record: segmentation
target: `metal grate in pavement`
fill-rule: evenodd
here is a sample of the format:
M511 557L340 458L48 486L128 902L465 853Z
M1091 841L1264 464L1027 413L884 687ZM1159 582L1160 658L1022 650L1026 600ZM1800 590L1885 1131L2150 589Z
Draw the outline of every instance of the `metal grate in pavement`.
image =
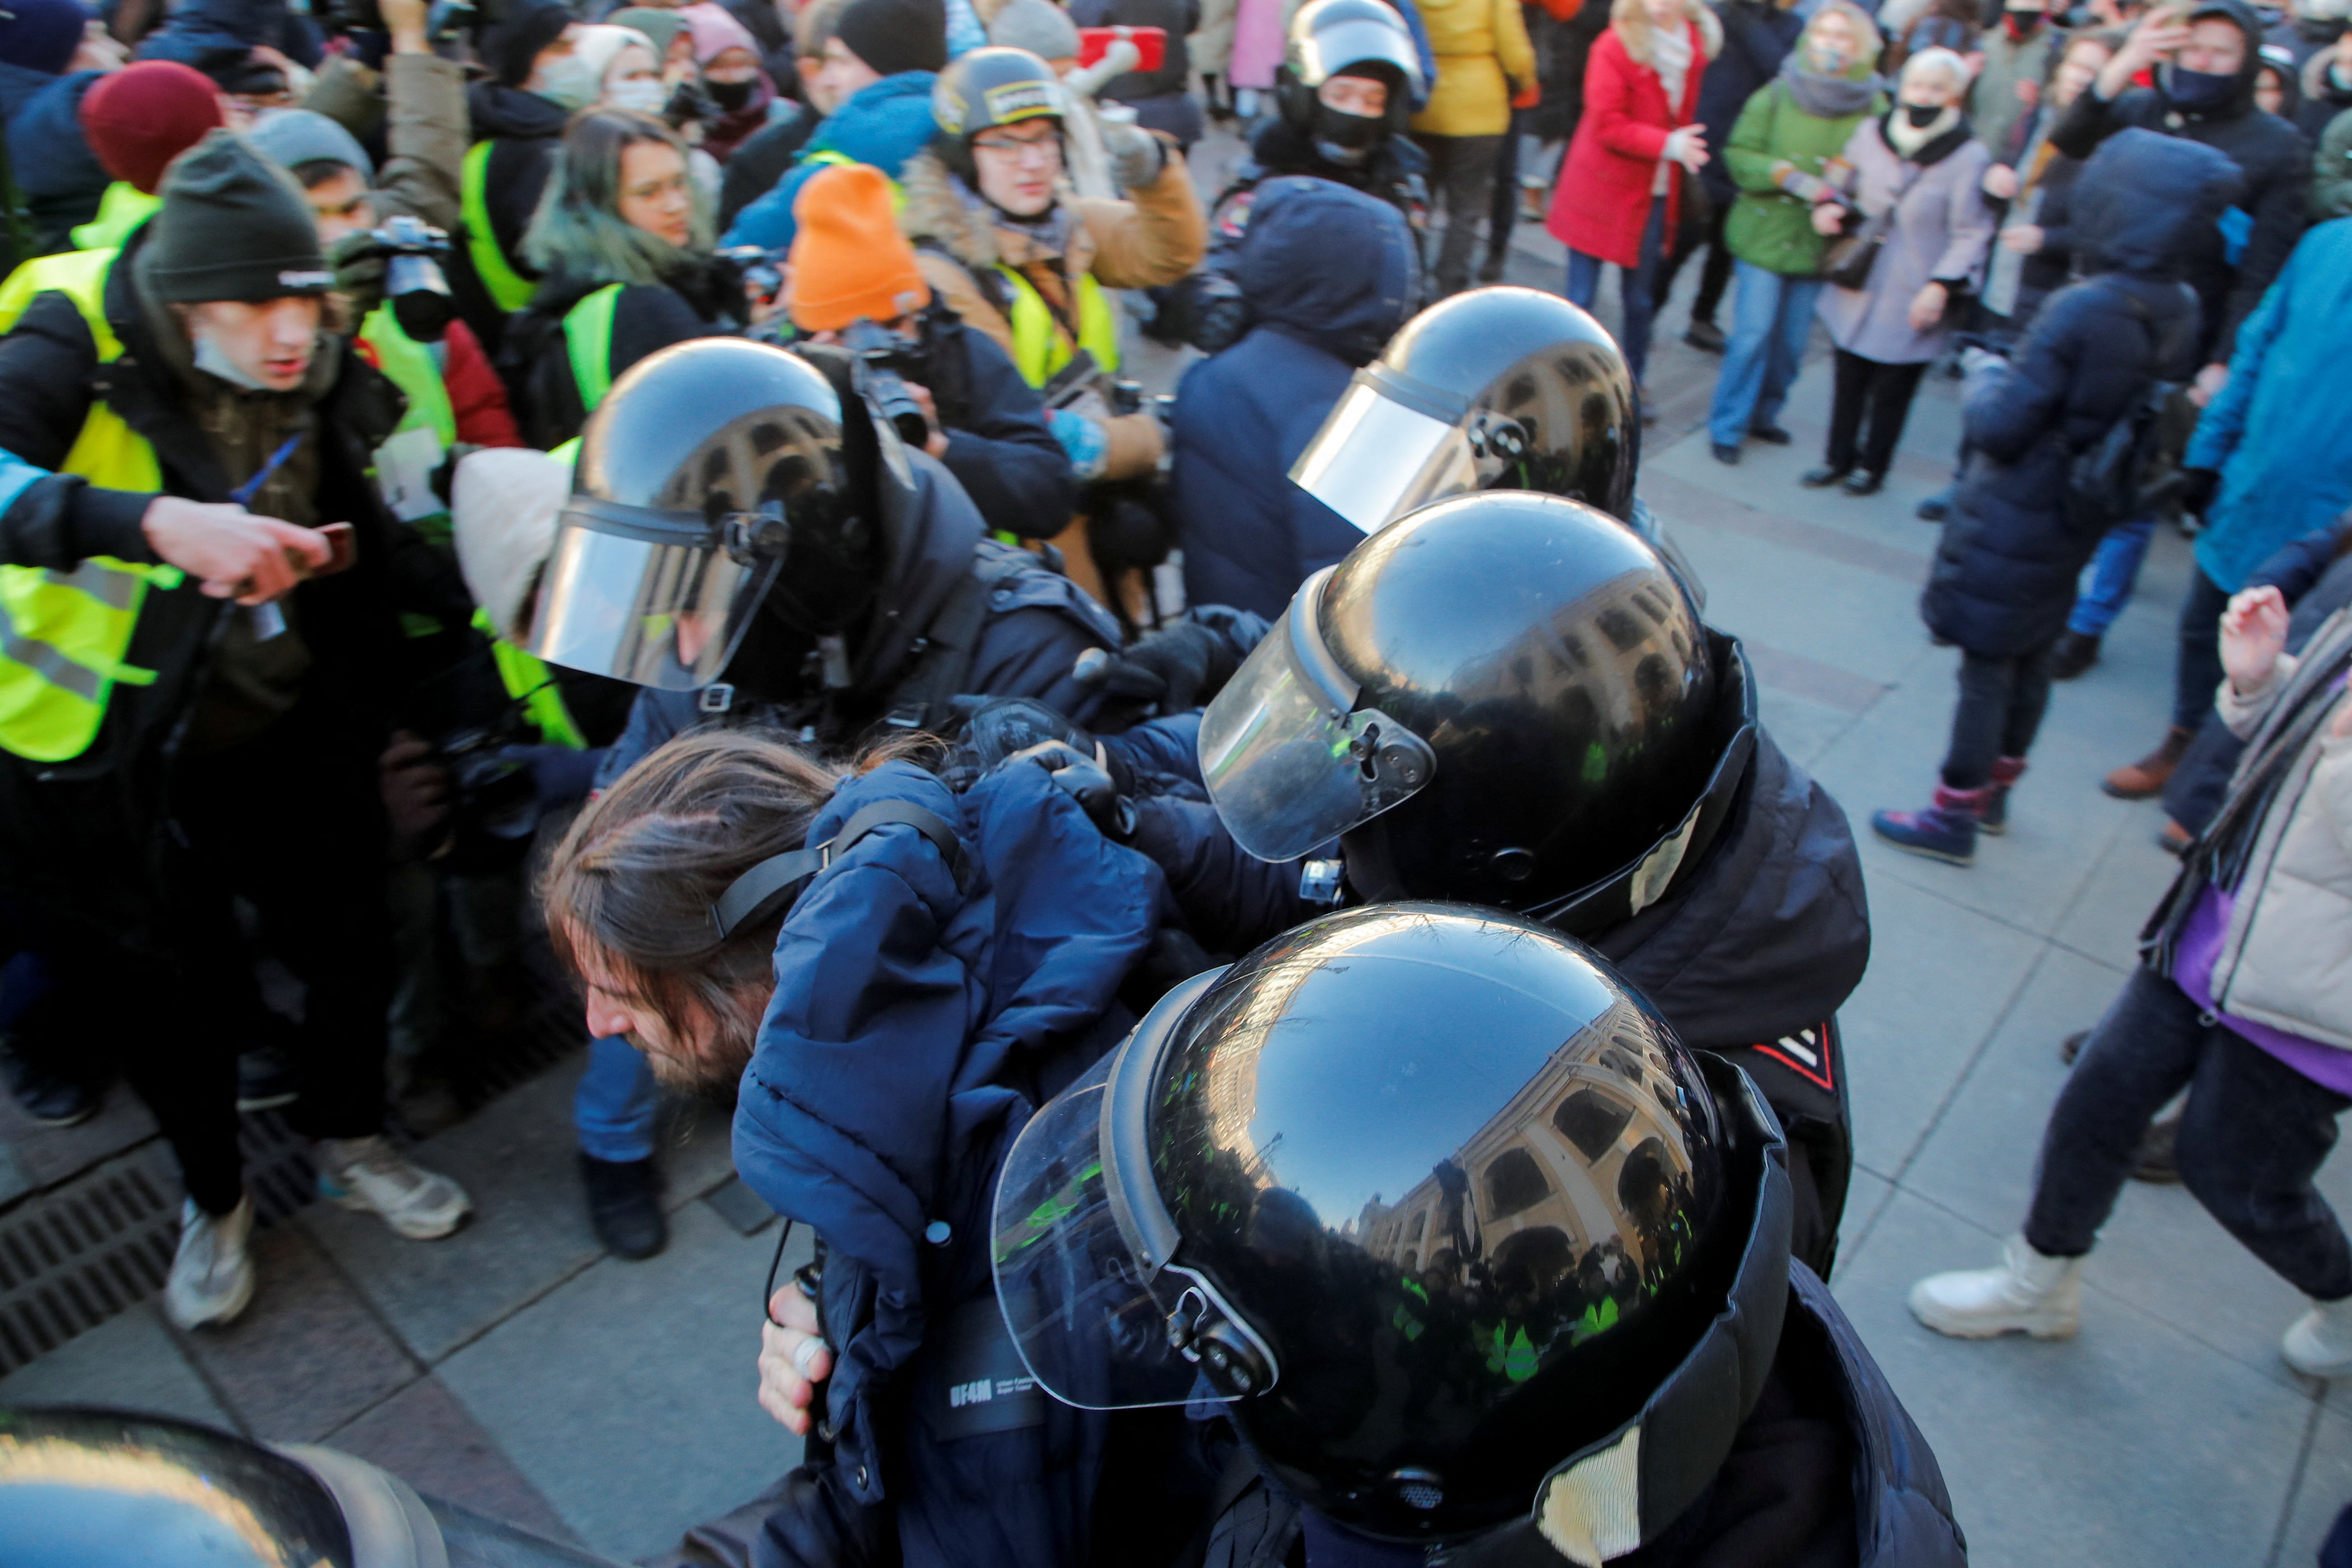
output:
M21 1203L0 1217L0 1375L15 1370L145 1299L162 1287L173 1253L183 1194L170 1148L157 1137ZM307 1145L275 1112L242 1118L239 1143L260 1224L272 1225L310 1200L316 1185Z

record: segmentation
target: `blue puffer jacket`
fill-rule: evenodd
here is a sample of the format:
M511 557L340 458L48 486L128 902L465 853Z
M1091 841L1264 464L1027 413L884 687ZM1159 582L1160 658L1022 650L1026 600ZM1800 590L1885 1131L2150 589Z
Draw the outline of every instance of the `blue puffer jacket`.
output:
M2065 504L2073 456L2103 437L2152 379L2184 377L2193 370L2199 307L2179 271L2189 235L2210 226L2242 188L2242 177L2224 154L2197 142L2131 128L2102 143L2074 186L2074 244L2091 276L2048 297L2012 360L1971 378L1964 425L1970 454L1921 603L1923 618L1933 634L1979 656L2012 657L2048 644L2063 632L2080 570L2097 543L2097 533L2071 523Z
M1277 617L1306 576L1337 561L1363 538L1360 531L1288 480L1288 471L1349 383L1352 371L1375 356L1411 309L1415 255L1411 228L1391 204L1331 182L1292 174L1260 184L1233 272L1255 325L1238 343L1192 368L1180 384L1172 425L1172 489L1183 551L1186 594L1194 605L1227 605Z
M33 225L36 254L68 247L69 228L94 216L110 178L89 146L77 119L80 98L102 74L92 70L59 77L0 61L0 125L5 131L11 175L23 196Z
M2227 385L2204 412L2186 454L2187 466L2220 469L2221 483L2195 546L2196 562L2216 584L2235 593L2262 562L2285 543L2326 525L2352 501L2352 219L2338 218L2308 230L2240 332Z
M284 0L190 0L173 10L162 26L139 44L139 58L173 60L210 73L236 65L257 46L273 47L304 67L315 68L324 57L319 30L308 16L297 14Z
M884 800L911 803L957 826L969 864L961 885L936 848L912 827L888 826L859 840L802 891L778 937L774 993L740 1089L732 1142L739 1174L778 1212L812 1226L825 1245L820 1314L837 1364L824 1389L834 1454L796 1472L783 1504L766 1524L756 1560L765 1564L850 1564L887 1556L907 1564L1023 1565L1086 1562L1107 1420L1028 1393L1013 1425L956 1435L969 1379L967 1330L995 1321L988 1212L1000 1160L1031 1112L1115 1045L1134 1020L1116 1002L1119 984L1150 943L1164 889L1151 863L1103 837L1042 769L1016 764L987 776L961 798L930 774L897 762L846 782L811 827L810 843L830 839L860 806Z
M743 208L722 239L722 246L755 245L775 252L788 248L797 229L793 209L800 189L823 163L816 161L819 154L832 153L877 168L897 182L907 162L930 144L938 131L929 105L935 73L910 70L888 76L853 93L814 131L793 168L779 184Z

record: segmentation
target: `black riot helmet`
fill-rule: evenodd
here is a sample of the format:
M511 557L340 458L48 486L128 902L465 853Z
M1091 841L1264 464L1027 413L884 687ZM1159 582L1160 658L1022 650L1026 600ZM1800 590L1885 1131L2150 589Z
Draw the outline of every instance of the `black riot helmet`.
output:
M975 176L971 143L982 131L1033 119L1050 118L1059 124L1066 114L1066 91L1051 67L1041 58L1024 49L992 45L969 51L950 62L939 74L931 93L932 115L940 132L933 147L950 170L970 184Z
M887 551L884 489L906 469L894 433L869 415L850 372L833 378L803 355L740 338L703 338L669 347L631 366L592 413L580 439L573 493L559 521L530 637L530 650L547 661L644 685L686 690L715 681L761 611L811 637L837 632L858 619L875 596Z
M1663 1018L1589 949L1517 917L1452 904L1389 904L1325 916L1168 994L1115 1053L1031 1120L1006 1156L993 1215L998 1300L1029 1371L1064 1402L1093 1409L1218 1399L1269 1473L1313 1510L1362 1534L1433 1542L1549 1521L1613 1558L1650 1539L1704 1492L1762 1387L1787 1302L1790 1195L1780 1132L1741 1072L1682 1048Z
M1381 0L1313 0L1298 11L1288 26L1284 64L1277 75L1276 101L1283 119L1312 139L1320 156L1344 168L1360 165L1381 142L1406 128L1423 85L1418 53L1412 34L1397 12ZM1380 81L1388 89L1385 113L1376 118L1339 111L1321 102L1318 89L1337 76L1360 76Z
M1432 501L1472 490L1503 489L1536 491L1581 500L1630 521L1639 451L1640 418L1633 377L1614 341L1591 315L1555 294L1518 287L1492 287L1459 293L1420 312L1401 329L1378 358L1361 369L1290 471L1290 479L1367 533Z
M1682 584L1654 547L1594 508L1550 497L1497 490L1442 501L1380 531L1300 587L1285 616L1206 709L1198 750L1209 793L1228 831L1248 854L1279 862L1340 837L1349 881L1360 898L1456 898L1520 910L1581 935L1603 930L1657 900L1683 863L1696 863L1722 821L1754 745L1744 683L1731 689Z

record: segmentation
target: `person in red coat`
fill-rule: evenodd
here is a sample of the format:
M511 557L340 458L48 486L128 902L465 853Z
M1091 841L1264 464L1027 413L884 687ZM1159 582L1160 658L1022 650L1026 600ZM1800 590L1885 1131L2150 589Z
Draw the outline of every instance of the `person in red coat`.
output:
M1685 170L1695 174L1711 155L1696 116L1704 69L1722 46L1721 24L1702 0L1612 0L1610 28L1592 47L1586 70L1583 111L1556 188L1546 228L1570 248L1566 291L1570 301L1589 310L1597 293L1602 263L1617 265L1624 312L1619 344L1638 383L1643 374L1654 307L1651 295L1652 277L1676 234Z

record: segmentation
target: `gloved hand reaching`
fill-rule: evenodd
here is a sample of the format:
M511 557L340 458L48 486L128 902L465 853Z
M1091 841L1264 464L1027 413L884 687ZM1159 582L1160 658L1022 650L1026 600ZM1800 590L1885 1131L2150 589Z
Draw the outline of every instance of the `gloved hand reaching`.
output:
M1165 146L1151 133L1132 123L1108 122L1102 126L1102 143L1111 161L1113 179L1119 189L1129 192L1156 183L1164 166Z
M1093 649L1081 656L1074 671L1076 680L1113 697L1156 709L1164 715L1186 712L1209 701L1233 676L1265 628L1257 617L1208 605L1115 653Z
M1099 746L1095 756L1090 757L1064 740L1048 741L1013 754L1004 765L1030 763L1045 769L1055 785L1073 797L1105 836L1122 842L1131 836L1137 821L1134 804L1123 795Z

